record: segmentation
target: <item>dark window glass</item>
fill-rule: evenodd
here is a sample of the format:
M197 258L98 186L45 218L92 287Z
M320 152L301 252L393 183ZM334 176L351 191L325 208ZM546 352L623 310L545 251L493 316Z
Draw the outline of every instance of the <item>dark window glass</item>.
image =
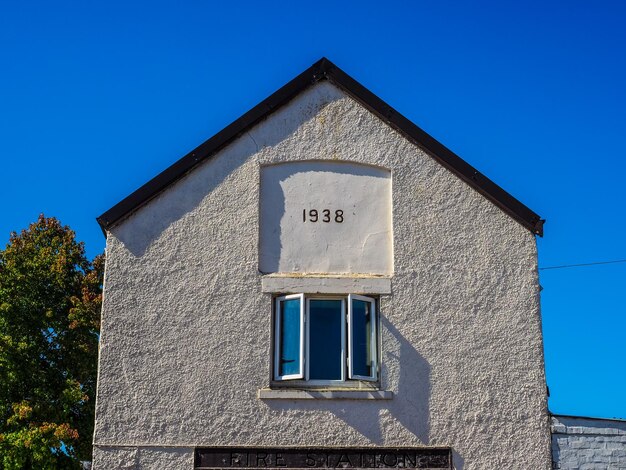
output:
M309 304L309 364L309 380L341 380L343 367L342 360L342 300L332 300L312 299Z
M280 329L281 333L280 342L279 373L280 376L299 374L301 370L300 357L301 332L300 317L300 299L289 299L280 301Z
M369 377L373 376L373 353L371 341L373 317L370 302L358 300L352 300L352 352L353 356L352 360L353 374L358 376Z

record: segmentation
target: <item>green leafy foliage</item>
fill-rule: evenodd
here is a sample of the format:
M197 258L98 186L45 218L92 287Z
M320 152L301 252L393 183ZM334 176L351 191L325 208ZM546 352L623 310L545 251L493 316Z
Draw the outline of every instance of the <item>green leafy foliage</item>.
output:
M99 330L104 258L98 255L91 263L86 257L83 243L76 241L74 232L56 219L42 216L21 233L12 233L5 250L0 251L0 470L80 468L80 460L91 460L91 441L93 429Z

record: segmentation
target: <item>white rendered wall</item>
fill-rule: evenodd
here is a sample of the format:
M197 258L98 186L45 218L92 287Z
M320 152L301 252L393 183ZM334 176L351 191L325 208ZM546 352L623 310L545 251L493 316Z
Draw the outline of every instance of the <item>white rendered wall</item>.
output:
M142 468L142 452L155 446L164 463L158 468L191 468L180 463L181 454L190 457L195 446L295 446L425 445L452 446L456 469L549 469L551 460L539 306L535 236L332 85L322 82L298 97L110 231L108 238L95 437L95 469L118 468L121 454L128 455L127 468ZM392 174L393 246L393 272L390 295L381 295L382 363L382 389L393 392L392 400L296 399L258 399L258 390L270 386L271 294L262 292L262 274L258 271L260 168L282 162L312 160L350 162L384 168Z

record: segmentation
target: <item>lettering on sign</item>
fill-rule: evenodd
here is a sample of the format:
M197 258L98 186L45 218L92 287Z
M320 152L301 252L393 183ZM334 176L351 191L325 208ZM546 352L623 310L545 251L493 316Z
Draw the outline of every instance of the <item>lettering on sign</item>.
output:
M413 447L411 448L334 448L330 449L310 448L287 448L283 449L269 448L197 448L195 454L195 469L199 470L216 469L234 469L238 468L253 469L296 469L309 468L332 469L370 469L374 468L403 469L421 469L425 470L444 469L452 470L451 448L435 448Z

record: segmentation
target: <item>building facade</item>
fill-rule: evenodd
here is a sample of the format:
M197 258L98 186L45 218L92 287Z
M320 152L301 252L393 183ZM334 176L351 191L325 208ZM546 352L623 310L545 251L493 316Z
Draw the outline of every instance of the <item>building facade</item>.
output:
M99 218L107 237L105 281L93 463L95 469L178 469L238 467L349 468L548 469L552 466L550 429L542 342L536 241L544 222L530 210L333 65L323 59Z

